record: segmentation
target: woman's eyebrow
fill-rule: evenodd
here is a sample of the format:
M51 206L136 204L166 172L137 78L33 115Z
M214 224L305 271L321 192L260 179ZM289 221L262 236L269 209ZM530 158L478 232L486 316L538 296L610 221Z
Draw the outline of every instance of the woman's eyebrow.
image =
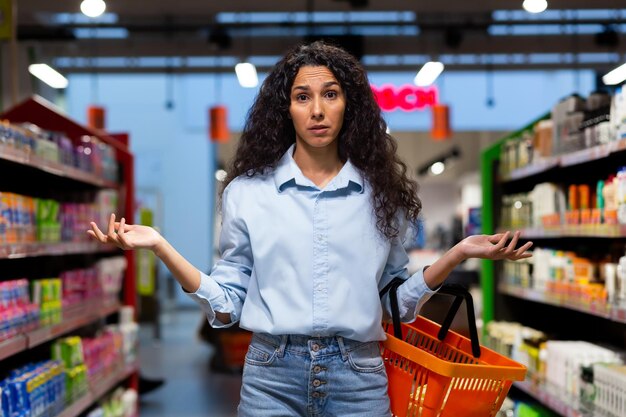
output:
M309 91L310 87L307 85L297 85L299 86L294 86L292 87L292 91L299 90L305 91ZM328 88L332 86L340 86L338 82L336 81L330 81L323 84L323 88Z

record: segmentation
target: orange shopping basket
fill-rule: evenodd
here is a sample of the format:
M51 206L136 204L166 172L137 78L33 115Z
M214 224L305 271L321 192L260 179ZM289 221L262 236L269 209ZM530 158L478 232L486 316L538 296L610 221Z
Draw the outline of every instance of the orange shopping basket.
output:
M489 349L479 346L472 299L470 293L461 286L444 286L437 292L456 296L442 326L420 316L411 324L400 324L395 291L402 281L396 281L383 290L382 294L389 290L393 316L393 326L388 323L384 324L388 339L382 343L381 349L389 381L389 393L392 415L396 417L487 417L496 415L514 380L524 380L526 367ZM467 305L470 335L469 339L448 329L464 298Z

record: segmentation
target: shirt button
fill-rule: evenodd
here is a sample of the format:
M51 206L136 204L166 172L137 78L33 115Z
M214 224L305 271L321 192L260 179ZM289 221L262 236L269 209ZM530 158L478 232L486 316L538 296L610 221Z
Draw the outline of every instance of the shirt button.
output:
M312 350L315 352L319 351L319 349L320 349L318 344L313 344L312 346Z
M315 387L319 387L321 385L321 381L317 379L316 378L313 382L313 386Z
M318 398L320 397L320 393L318 392L313 392L312 395L314 398Z
M321 366L318 365L313 368L314 373L319 373L321 370Z

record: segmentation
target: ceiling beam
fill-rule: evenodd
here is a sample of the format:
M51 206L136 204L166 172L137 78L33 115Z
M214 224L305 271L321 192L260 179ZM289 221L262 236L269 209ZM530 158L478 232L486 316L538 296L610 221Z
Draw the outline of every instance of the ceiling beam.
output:
M60 70L65 74L191 74L234 73L234 69L230 67L167 67L163 66L145 67L136 67L130 65L122 67L91 66L85 67L67 67ZM446 65L446 72L465 71L540 71L574 70L572 63L566 64L555 63L541 64L524 63L526 64L496 64L492 65L480 64L454 64ZM415 66L403 65L370 65L365 69L369 72L388 72L415 71ZM581 70L594 70L604 73L614 67L603 64L580 63L575 68ZM268 66L258 66L257 71L262 74L271 71L272 67Z
M69 42L22 43L36 47L45 58L62 57L161 57L239 56L244 55L265 56L281 56L289 49L302 40L297 37L256 37L252 39L238 38L232 39L232 46L225 50L220 50L201 37L171 38L166 37L145 39L86 39ZM396 37L370 36L364 39L364 55L412 55L469 54L475 55L490 54L570 53L616 53L621 54L626 52L626 37L621 35L620 47L614 48L598 46L593 35L563 36L492 36L467 34L458 48L448 48L441 36L400 36Z

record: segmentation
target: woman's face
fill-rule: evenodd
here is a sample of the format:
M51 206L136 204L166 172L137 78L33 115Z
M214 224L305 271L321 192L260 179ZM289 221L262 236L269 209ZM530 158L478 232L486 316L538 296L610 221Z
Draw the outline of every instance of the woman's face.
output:
M343 123L346 99L340 84L329 69L324 66L302 66L295 78L291 89L289 110L296 134L296 143L317 148L325 147L333 143L341 130Z

